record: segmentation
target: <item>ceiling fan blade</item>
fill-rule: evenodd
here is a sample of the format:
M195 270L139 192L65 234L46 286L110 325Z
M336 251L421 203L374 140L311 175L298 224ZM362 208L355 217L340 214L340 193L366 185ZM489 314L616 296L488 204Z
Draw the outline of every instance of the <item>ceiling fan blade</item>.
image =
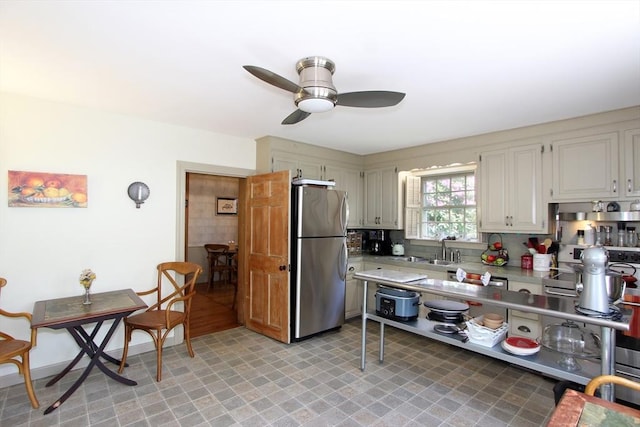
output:
M281 76L263 68L255 66L246 65L242 67L256 77L270 84L287 91L295 93L303 90L300 86Z
M283 120L281 124L286 125L294 124L299 122L303 120L308 117L311 113L303 111L299 109L292 113Z
M352 107L356 107L373 108L393 106L399 103L405 97L405 93L386 91L363 91L359 92L342 93L338 95L336 105Z

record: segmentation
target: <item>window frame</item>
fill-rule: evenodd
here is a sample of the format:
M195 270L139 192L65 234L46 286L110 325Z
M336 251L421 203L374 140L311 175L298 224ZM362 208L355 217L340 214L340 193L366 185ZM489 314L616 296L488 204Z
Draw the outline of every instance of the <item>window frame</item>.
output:
M412 171L407 174L405 185L405 238L426 241L439 241L431 237L424 237L422 234L422 216L424 211L423 200L423 177L434 178L438 176L451 176L471 173L474 177L474 188L473 186L476 214L476 220L475 224L476 228L477 238L473 240L459 240L463 242L476 243L481 242L481 236L479 224L478 189L478 182L477 175L478 165L474 163L473 164L445 167L427 170Z

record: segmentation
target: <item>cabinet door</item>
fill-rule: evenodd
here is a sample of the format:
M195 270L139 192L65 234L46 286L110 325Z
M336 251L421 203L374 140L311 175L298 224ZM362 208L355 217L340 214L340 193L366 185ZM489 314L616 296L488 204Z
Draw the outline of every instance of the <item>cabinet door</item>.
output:
M379 227L379 213L381 201L380 188L380 173L376 169L371 171L365 171L364 176L365 197L364 212L364 227L372 227L376 228Z
M625 195L628 197L635 197L640 196L640 129L633 129L625 132L624 159L625 181L623 184L625 188Z
M509 290L523 293L531 295L531 294L538 295L542 294L542 284L525 283L510 281L509 280L508 287ZM509 310L509 317L513 316L517 317L526 318L533 320L539 320L540 316L538 314L519 311L517 310Z
M365 222L365 226L369 227L384 228L392 228L394 229L398 227L398 175L395 167L384 168L365 171L365 211L364 216Z
M299 176L303 178L312 179L323 179L323 167L321 164L311 160L300 160L298 163Z
M507 205L508 164L507 159L509 153L505 150L496 150L498 151L485 152L481 154L480 169L480 213L481 217L480 226L480 231L508 231L508 223L507 218L508 214Z
M514 148L510 151L509 173L510 177L508 182L510 189L508 194L509 198L509 224L511 232L546 232L546 208L542 204L542 144L535 144L526 146Z
M398 224L398 211L397 207L398 201L398 180L395 166L390 168L382 169L380 172L381 195L380 206L380 226L384 228L396 228Z
M330 165L325 165L323 168L323 180L332 181L336 182L335 189L345 191L347 190L346 185L345 176L345 169L341 167Z
M545 220L545 209L542 205L542 144L532 144L505 150L498 150L482 153L480 165L480 212L481 218L480 227L481 231L492 232L544 232L546 227Z
M292 176L296 176L298 172L298 161L293 159L287 159L279 157L274 156L272 161L273 167L272 173L273 172L286 170L290 170L292 172Z
M274 152L272 160L273 166L273 172L277 171L288 170L292 171L292 176L297 176L309 179L323 179L323 165L318 161L311 159L300 159L288 154L282 153L276 153Z
M350 212L348 226L350 228L355 228L362 227L364 223L363 217L364 181L360 170L356 170L346 169L343 174L343 177L345 181L345 189L347 192Z
M618 167L618 132L614 132L597 135L552 140L552 171L553 175L552 196L553 201L574 200L594 200L600 198L609 198L619 196Z
M353 274L362 270L362 263L349 263L349 266L346 283L345 306L345 320L360 315L362 311L363 285L357 282L360 280L353 279Z

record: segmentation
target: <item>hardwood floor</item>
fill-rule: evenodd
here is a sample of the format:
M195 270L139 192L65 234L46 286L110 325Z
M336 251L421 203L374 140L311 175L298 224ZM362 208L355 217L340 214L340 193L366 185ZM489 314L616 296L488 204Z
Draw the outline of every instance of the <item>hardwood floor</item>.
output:
M196 294L192 301L190 324L190 334L192 338L237 327L239 325L236 320L236 310L232 308L234 292L235 289L233 285L216 282L211 290L207 289L207 283L200 283L196 285Z

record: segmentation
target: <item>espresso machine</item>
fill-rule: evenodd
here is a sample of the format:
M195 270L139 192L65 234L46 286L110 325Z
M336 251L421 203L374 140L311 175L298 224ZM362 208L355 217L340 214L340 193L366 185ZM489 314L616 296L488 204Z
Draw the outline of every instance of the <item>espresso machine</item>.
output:
M608 262L608 255L605 249L599 246L595 246L582 250L581 259L583 265L582 280L582 289L579 296L579 300L578 309L586 312L609 313L610 309L606 280L606 269Z

